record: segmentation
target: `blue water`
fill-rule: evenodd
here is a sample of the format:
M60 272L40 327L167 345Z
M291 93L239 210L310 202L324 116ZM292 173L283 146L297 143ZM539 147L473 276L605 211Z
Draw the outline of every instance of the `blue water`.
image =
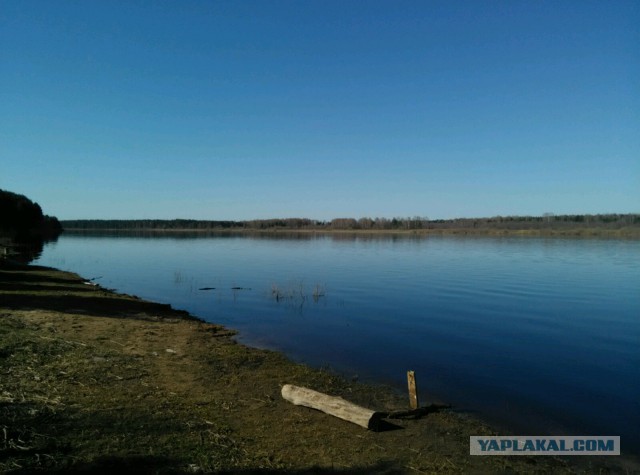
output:
M640 453L640 246L639 241L518 238L416 238L381 236L308 236L299 238L215 237L106 237L64 234L58 242L47 245L38 263L73 271L87 278L98 277L101 285L182 308L205 319L240 330L239 341L255 346L280 350L299 361L318 366L328 365L348 376L404 388L407 369L416 370L421 399L449 402L461 410L475 412L500 428L522 435L620 435L623 452Z

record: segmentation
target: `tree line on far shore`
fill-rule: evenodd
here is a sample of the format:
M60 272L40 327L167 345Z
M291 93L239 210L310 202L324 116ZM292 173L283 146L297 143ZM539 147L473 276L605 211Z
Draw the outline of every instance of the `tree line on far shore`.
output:
M314 220L305 218L267 219L239 221L194 220L184 219L164 220L156 219L134 220L66 220L60 222L65 230L132 230L175 231L180 230L203 231L238 230L319 230L453 230L457 229L478 230L522 230L588 228L619 229L629 227L640 227L640 214L597 214L555 215L547 212L544 216L500 216L485 218L467 218L431 220L425 217L367 218L338 218L327 221Z

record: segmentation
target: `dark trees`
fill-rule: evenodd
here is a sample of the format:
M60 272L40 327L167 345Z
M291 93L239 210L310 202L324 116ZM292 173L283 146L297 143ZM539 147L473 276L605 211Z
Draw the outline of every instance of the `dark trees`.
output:
M39 204L34 202L22 195L3 190L0 190L0 235L13 238L21 238L37 236L46 237L58 236L63 229L57 219L57 218L44 215Z

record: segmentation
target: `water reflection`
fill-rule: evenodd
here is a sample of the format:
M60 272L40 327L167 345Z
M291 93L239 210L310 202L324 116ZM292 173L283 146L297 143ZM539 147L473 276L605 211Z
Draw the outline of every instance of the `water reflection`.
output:
M57 242L59 235L49 236L45 237L36 235L37 236L17 236L11 238L7 237L0 239L0 258L6 258L24 264L28 264L41 257L45 244Z
M64 232L69 236L100 238L124 237L133 238L153 238L182 240L205 239L235 239L239 238L251 240L278 241L306 241L327 240L339 242L367 242L371 241L392 242L423 241L434 237L422 234L396 234L369 232L348 232L296 231L194 231L119 230L96 231L86 230L70 230Z

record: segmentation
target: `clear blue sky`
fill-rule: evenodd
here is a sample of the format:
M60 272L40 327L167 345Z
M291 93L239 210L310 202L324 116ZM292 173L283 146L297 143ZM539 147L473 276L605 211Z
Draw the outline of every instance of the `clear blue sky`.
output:
M0 5L0 188L24 194L40 203L46 213L62 218L160 218L241 219L284 217L308 218L423 216L436 218L563 213L640 212L640 1L317 1L189 1L63 1L1 0Z

